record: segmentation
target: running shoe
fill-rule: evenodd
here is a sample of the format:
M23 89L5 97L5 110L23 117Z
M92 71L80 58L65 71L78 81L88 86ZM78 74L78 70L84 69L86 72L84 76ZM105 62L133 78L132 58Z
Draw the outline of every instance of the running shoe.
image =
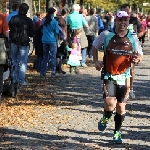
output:
M51 75L51 77L56 77L56 73L54 72L52 72Z
M108 125L108 123L109 119L104 116L103 115L103 119L102 117L101 119L98 123L98 128L100 131L104 131Z
M81 65L81 66L87 68L88 66L84 63L82 64Z
M122 142L121 133L122 132L116 131L114 133L113 139L114 143L119 144L123 143Z

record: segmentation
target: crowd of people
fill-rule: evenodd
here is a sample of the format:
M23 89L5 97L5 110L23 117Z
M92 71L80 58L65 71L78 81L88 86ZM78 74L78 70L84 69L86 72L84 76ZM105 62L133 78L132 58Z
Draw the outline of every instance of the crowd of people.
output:
M3 14L0 14L0 93L3 93L3 72L6 58L4 58L5 46L4 37L7 37L10 42L10 50L12 62L13 74L12 83L19 93L19 87L29 84L25 80L25 73L26 75L30 38L33 38L35 53L37 55L36 64L36 69L39 73L41 78L46 78L47 69L51 69L51 76L55 77L57 73L67 73L63 70L62 63L63 60L67 60L66 62L70 67L70 74L74 73L79 74L81 73L79 66L84 67L88 67L86 63L87 57L92 58L96 69L101 72L101 79L103 84L104 112L103 116L98 123L98 128L100 131L104 131L115 109L116 109L114 120L115 122L115 126L113 139L115 143L122 143L122 141L120 129L125 117L125 108L128 98L136 98L133 90L134 72L135 63L142 61L143 55L142 48L144 45L146 32L150 41L150 13L146 16L141 13L137 14L131 12L130 5L126 4L122 5L119 11L115 14L109 12L104 15L98 14L94 8L89 10L82 8L77 4L73 5L71 11L67 8L62 8L62 10L57 10L57 8L53 7L48 8L47 13L41 14L38 11L32 19L26 16L29 6L25 3L19 4L13 4L12 11L6 19ZM98 50L104 49L104 54L103 61L98 61Z

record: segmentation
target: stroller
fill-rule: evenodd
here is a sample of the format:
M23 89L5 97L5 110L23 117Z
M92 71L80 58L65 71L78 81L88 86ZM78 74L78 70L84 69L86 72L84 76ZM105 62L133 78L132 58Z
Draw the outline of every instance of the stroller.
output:
M2 95L7 96L12 96L13 98L13 94L12 81L12 65L10 53L8 46L7 44L6 49L6 63L4 67L3 80L3 91Z
M18 92L19 88L18 90L19 84L17 83L13 83L13 76L14 66L12 65L12 61L10 51L10 44L8 40L6 38L5 42L6 50L6 63L4 68L3 79L3 91L2 95L10 97L15 97ZM28 56L31 56L33 54L34 50L33 42L30 38L30 42L29 44L30 50L28 54Z

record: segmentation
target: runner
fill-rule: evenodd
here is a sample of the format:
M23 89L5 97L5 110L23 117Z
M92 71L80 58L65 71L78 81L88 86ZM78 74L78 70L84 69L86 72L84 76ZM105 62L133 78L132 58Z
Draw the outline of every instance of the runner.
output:
M121 9L122 11L126 11L130 17L129 24L128 29L133 32L136 32L139 38L143 36L144 34L143 28L141 23L138 19L137 17L131 16L130 16L131 14L131 9L129 4L122 4ZM135 75L134 68L135 65L132 61L130 71L131 71L130 86L130 91L129 96L132 100L133 99L135 98L135 94L133 90L133 83Z
M125 117L125 109L127 98L129 93L130 85L130 66L132 61L135 63L139 61L141 61L143 53L142 52L142 48L139 42L138 38L136 34L128 30L127 28L129 24L129 15L124 11L119 11L116 15L115 27L115 31L107 31L109 30L104 31L97 37L93 43L93 60L95 64L96 70L100 71L103 66L105 68L104 81L104 113L102 118L99 122L98 124L98 128L100 131L104 131L108 124L109 119L110 119L115 108L116 108L116 113L114 118L115 122L115 127L113 141L114 139L114 143L122 143L121 133L120 130ZM104 66L103 64L103 60L102 62L98 61L98 50L104 43Z

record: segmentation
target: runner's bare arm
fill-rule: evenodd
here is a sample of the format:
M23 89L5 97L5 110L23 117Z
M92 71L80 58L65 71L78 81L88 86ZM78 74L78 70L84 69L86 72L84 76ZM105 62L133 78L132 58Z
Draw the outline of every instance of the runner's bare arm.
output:
M97 36L93 43L92 50L93 57L93 61L95 65L96 70L100 71L103 66L103 61L98 61L98 50L100 49L104 42L104 40L106 36L109 32L107 31L102 32L98 37Z
M93 61L95 65L96 70L100 71L101 70L103 66L103 62L102 61L98 61L98 51L93 45L92 49L93 59Z

